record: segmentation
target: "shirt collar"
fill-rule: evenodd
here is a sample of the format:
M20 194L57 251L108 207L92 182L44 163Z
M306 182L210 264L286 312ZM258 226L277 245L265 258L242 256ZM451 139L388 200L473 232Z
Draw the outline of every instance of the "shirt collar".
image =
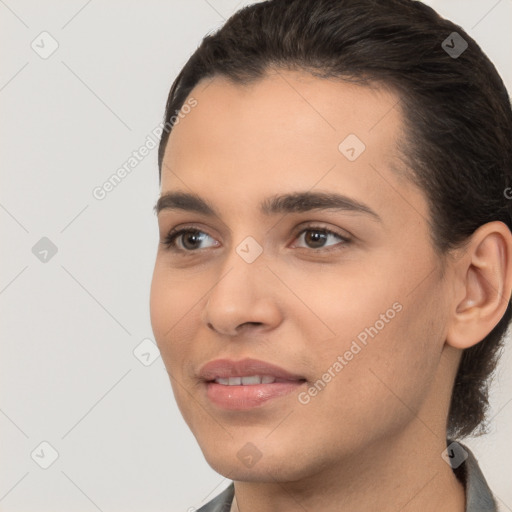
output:
M484 476L474 455L467 446L458 443L467 453L467 458L459 468L460 471L455 471L458 477L465 486L466 507L465 512L496 512L498 511L496 502Z

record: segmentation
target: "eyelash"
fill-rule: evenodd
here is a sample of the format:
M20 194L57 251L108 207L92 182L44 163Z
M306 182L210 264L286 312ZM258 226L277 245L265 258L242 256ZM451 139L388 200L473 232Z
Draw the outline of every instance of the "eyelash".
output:
M162 242L161 242L166 248L168 250L185 255L201 251L201 249L192 250L182 249L177 247L175 242L178 237L190 233L201 233L206 235L209 237L208 233L193 227L184 227L186 228L174 229L170 231ZM324 253L342 249L338 245L344 246L348 245L351 241L349 238L322 226L314 225L303 228L294 236L294 240L304 233L310 231L323 233L327 235L333 235L337 237L341 240L341 244L334 244L333 248L329 248L325 249L321 248L316 249L312 248L302 247L298 249L308 249L318 253L319 252Z

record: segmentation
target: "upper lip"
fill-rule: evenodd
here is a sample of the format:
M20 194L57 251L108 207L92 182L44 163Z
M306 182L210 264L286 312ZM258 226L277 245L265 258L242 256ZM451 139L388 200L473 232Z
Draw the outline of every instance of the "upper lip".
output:
M219 359L211 361L202 366L199 372L199 377L206 381L212 381L217 378L240 377L258 375L269 375L279 379L290 380L306 380L304 377L287 371L280 367L264 361L247 358L242 360L236 361L228 359Z

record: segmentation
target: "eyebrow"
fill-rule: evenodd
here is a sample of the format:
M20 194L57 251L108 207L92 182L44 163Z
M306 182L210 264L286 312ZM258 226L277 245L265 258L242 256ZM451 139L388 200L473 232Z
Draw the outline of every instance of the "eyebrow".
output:
M347 196L335 193L306 191L308 192L297 192L269 197L260 203L260 212L264 215L269 216L283 213L304 212L315 210L328 210L353 212L367 215L382 223L381 217L367 205ZM162 195L153 208L157 215L164 210L179 210L211 216L221 217L215 208L206 200L196 194L184 192L169 192Z

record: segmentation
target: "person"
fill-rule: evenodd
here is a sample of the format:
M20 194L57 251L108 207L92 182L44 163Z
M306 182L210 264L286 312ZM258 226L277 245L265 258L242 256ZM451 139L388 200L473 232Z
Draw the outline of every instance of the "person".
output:
M270 0L240 8L219 30L206 36L175 79L168 97L159 152L161 193L155 206L160 238L151 286L150 309L152 327L179 408L211 468L232 481L227 489L201 508L201 512L234 511L495 511L497 503L474 456L461 440L486 431L489 380L497 364L511 315L512 265L511 207L512 111L507 91L496 69L474 40L462 29L417 0Z

